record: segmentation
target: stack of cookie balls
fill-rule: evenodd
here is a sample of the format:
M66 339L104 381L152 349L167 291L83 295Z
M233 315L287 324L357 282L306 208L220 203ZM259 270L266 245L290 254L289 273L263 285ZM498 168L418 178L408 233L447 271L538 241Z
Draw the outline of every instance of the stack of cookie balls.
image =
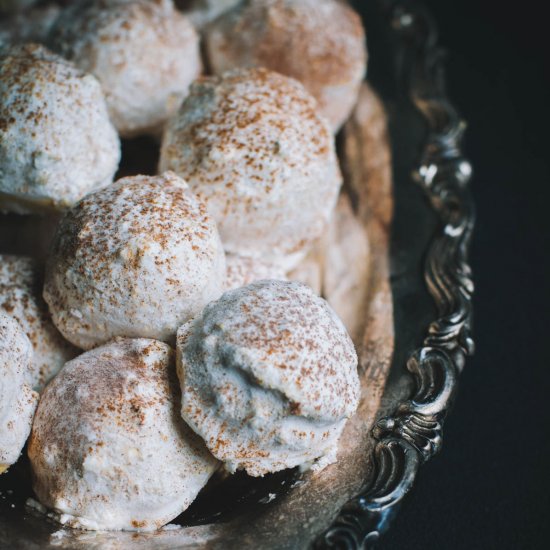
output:
M60 216L46 261L0 253L0 473L15 463L27 440L35 494L59 522L80 529L151 531L167 524L188 507L218 467L259 476L298 466L318 471L337 460L338 441L346 423L358 407L360 390L356 352L347 330L330 305L309 286L292 280L294 273L326 233L343 183L333 136L350 113L366 68L365 36L357 15L343 1L261 0L187 3L182 12L169 0L88 0L61 7L46 31L32 33L33 10L17 14L31 29L11 35L0 51L0 211L20 215ZM158 172L118 178L122 140L148 134L158 140ZM39 37L43 44L20 43L23 36ZM207 58L202 60L198 41L202 35ZM215 74L201 76L206 66Z
M348 117L357 99L360 85L365 75L367 55L365 45L365 34L359 17L343 0L245 0L213 21L205 30L205 42L209 63L214 73L219 74L236 67L264 67L298 79L317 100L320 112L326 117L335 133Z

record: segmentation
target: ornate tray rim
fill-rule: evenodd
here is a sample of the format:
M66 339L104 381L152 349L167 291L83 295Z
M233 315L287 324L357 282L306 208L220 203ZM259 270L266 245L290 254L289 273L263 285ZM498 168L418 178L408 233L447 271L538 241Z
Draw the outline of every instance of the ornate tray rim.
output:
M424 267L424 281L437 309L437 318L429 325L422 346L410 353L406 366L413 383L412 393L396 405L393 413L378 420L372 428L374 440L372 480L364 490L344 506L329 528L316 539L314 548L343 548L347 549L372 548L389 527L401 501L413 486L419 467L439 451L442 443L443 423L458 387L458 377L464 366L466 357L474 352L474 343L471 336L473 281L468 255L474 220L474 205L468 186L473 169L462 153L462 139L466 126L448 97L445 87L444 53L438 42L437 25L427 9L421 3L407 0L378 0L378 4L388 21L402 57L411 56L410 63L401 63L407 74L401 74L408 85L409 99L423 118L428 130L422 154L411 176L423 189L438 219L439 228L429 244Z

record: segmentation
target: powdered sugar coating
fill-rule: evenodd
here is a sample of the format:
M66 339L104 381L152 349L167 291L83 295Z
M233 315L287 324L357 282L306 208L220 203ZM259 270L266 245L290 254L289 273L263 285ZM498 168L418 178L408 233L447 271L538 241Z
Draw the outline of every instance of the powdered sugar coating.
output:
M229 290L245 286L257 281L269 279L286 280L285 272L277 265L267 263L260 260L229 254L226 255L227 275L226 284L225 289Z
M29 373L32 356L32 346L22 329L15 319L0 311L0 474L17 461L30 432L33 417L38 400L38 394L32 390Z
M67 339L83 349L89 349L118 336L155 338L164 341L173 341L178 327L198 313L208 302L220 296L225 282L225 259L223 249L215 224L207 213L205 204L193 195L184 181L171 172L160 176L135 176L121 179L108 188L83 199L66 214L58 227L47 266L44 294L56 326Z
M43 271L41 264L31 258L22 256L0 255L0 310L10 315L16 319L30 340L34 351L29 369L31 387L41 392L45 386L59 371L65 363L77 355L78 350L63 338L52 322L48 308L42 297Z
M178 415L179 393L172 350L168 345L148 339L120 339L82 355L69 363L44 392L34 422L29 448L35 491L42 504L54 510L59 521L72 527L94 530L154 530L169 522L189 506L217 466L216 461Z
M33 206L63 208L74 203L90 191L103 187L111 183L120 158L120 147L117 134L109 119L100 85L94 77L84 73L69 62L36 45L10 47L0 58L0 208L24 212Z
M211 452L231 471L244 468L250 475L258 476L318 460L323 465L334 460L338 439L346 421L356 410L359 397L359 380L357 372L357 358L352 342L341 322L325 301L318 297L306 286L299 283L279 281L262 281L226 293L217 301L207 306L199 317L178 330L177 351L177 364L182 390L182 416L195 432L202 436Z
M336 132L348 117L357 99L360 84L365 74L367 57L364 31L360 18L347 3L339 0L248 0L219 18L205 29L205 41L209 62L214 73L219 74L236 67L264 67L295 78L301 82L318 101L320 109Z
M65 9L52 30L52 47L71 60L84 70L95 75L101 82L111 117L120 134L126 137L145 133L158 132L167 120L177 109L188 92L189 85L202 71L198 36L189 20L175 9L171 0L136 0L131 2L95 1L78 2Z
M226 252L278 264L288 270L301 259L312 242L321 234L329 219L341 185L341 178L332 135L325 121L318 116L315 101L297 81L263 69L231 71L220 77L203 78L192 85L190 93L178 113L167 126L161 149L160 171L170 169L183 176L192 188L207 200L209 210L217 222Z

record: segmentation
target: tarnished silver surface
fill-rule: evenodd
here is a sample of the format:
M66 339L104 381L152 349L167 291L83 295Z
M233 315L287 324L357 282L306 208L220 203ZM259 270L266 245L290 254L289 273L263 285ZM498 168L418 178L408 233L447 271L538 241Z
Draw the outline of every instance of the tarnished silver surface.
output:
M472 224L472 203L466 187L471 169L459 152L463 125L444 94L439 52L430 18L410 1L371 2L367 8L371 61L369 79L382 97L389 111L393 159L395 208L391 239L391 292L393 299L394 327L382 324L387 334L395 332L395 354L388 374L389 356L382 356L363 370L364 405L346 431L339 462L317 476L291 471L253 481L241 475L214 483L180 522L188 527L149 534L79 532L63 529L24 504L31 492L27 465L23 462L10 473L11 487L0 481L0 548L172 549L179 548L307 548L313 544L318 547L359 548L371 546L387 528L398 504L413 484L419 466L438 451L441 441L441 424L456 388L457 376L473 346L469 332L472 284L466 257ZM379 264L378 283L389 280L383 264ZM14 227L7 222L0 230L7 231ZM366 314L376 317L378 312L374 310Z

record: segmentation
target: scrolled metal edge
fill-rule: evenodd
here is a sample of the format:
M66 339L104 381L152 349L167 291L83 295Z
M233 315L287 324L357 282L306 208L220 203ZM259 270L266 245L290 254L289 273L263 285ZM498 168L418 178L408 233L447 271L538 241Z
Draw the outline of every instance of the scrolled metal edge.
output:
M397 506L414 482L421 460L413 445L404 439L391 435L376 444L374 452L374 458L378 467L379 474L367 493L358 496L347 503L342 509L337 519L332 525L314 544L314 548L336 548L344 550L352 550L375 544L378 540L380 535L395 513ZM382 528L372 529L373 523Z
M441 448L443 420L456 392L458 376L464 365L465 357L475 351L471 333L473 280L468 260L469 245L474 222L473 204L467 187L472 173L471 166L462 154L461 148L465 125L446 95L442 51L438 46L436 25L430 15L422 6L401 0L382 1L383 7L391 16L392 29L403 37L416 55L410 90L413 103L426 120L429 132L420 163L413 177L424 189L440 219L442 230L433 240L428 251L425 270L425 281L437 308L438 318L430 326L423 346L411 355L406 367L415 380L415 390L409 400L401 404L392 416L381 419L373 428L373 434L377 441L373 457L374 479L364 491L346 504L332 524L313 544L316 549L335 548L349 550L373 547L386 530L401 501L413 485L419 466L433 456Z

